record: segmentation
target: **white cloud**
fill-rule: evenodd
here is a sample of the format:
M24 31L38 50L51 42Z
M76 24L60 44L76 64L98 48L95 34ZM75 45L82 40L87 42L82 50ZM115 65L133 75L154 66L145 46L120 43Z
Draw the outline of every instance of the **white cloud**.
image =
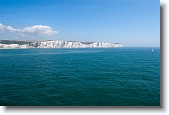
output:
M16 29L10 26L7 26L6 29L7 30L11 32L18 34L16 35L27 36L49 36L57 34L58 32L53 30L50 26L36 25L32 26L19 29Z
M4 25L0 23L0 32L4 30L5 28L5 26Z
M14 33L15 32L17 32L17 29L14 29L14 28L10 26L6 26L6 30L7 30Z
M57 34L58 32L52 29L50 26L36 25L28 27L21 28L17 29L11 26L5 26L0 23L0 31L1 31L5 29L10 32L14 33L21 36L36 36L34 37L41 36L51 36Z

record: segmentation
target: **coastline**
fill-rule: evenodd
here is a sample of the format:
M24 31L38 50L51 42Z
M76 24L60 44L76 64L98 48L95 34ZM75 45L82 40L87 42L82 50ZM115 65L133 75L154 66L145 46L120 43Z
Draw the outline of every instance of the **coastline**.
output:
M50 41L37 41L33 42L29 41L30 42L24 41L5 41L1 40L0 43L0 49L19 49L36 48L109 48L122 47L124 46L120 43L116 43L104 42L87 42L71 41L64 41L60 40Z

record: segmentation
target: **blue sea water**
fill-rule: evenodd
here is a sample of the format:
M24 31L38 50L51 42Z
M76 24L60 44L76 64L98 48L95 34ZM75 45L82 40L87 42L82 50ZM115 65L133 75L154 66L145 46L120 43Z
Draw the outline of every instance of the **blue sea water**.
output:
M0 50L0 105L7 106L77 106L160 106L160 48L153 48L100 48L92 49L6 49Z

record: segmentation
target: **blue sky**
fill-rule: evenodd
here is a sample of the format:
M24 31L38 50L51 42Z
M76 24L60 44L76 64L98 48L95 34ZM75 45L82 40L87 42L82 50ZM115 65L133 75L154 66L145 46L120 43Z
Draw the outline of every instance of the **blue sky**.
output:
M151 47L155 46L160 47L160 0L0 0L0 39L21 40L60 40L83 41L89 41L110 42L114 43L115 42L121 43L125 46L133 47L136 46Z

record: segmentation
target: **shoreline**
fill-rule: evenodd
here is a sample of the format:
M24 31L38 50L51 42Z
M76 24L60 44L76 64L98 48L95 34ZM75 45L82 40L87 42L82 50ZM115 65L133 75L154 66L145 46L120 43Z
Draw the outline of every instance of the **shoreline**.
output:
M56 40L54 41L39 41L35 42L19 41L6 41L1 40L0 43L0 49L15 49L22 48L20 49L31 48L109 48L122 47L124 46L120 43L116 43L104 42L87 42L71 41Z

